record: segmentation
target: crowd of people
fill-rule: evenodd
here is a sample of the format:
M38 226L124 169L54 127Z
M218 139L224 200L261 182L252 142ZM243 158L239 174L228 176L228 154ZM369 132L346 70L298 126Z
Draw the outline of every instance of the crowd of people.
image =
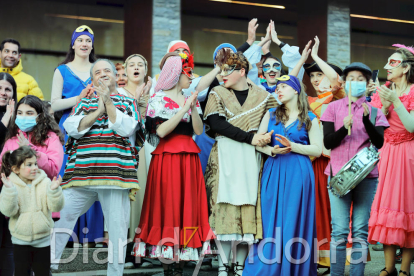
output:
M301 50L278 39L273 20L269 23L265 36L256 45L257 18L248 23L248 40L238 48L228 43L220 44L213 53L214 69L204 76L194 74L194 56L185 40L172 41L160 63L160 74L149 78L147 59L138 53L130 55L123 64L95 57L94 30L83 24L73 32L67 57L55 68L52 84L51 102L45 102L34 78L22 72L20 45L14 38L1 42L0 103L1 186L0 203L0 276L48 275L57 270L68 241L85 243L105 240L109 257L107 275L123 275L125 259L157 258L163 261L164 275L182 276L185 263L199 262L218 253L218 276L237 275L317 275L317 268L327 268L330 275L344 275L345 265L350 264L350 275L362 276L369 257L368 244L383 243L385 264L379 275L410 275L410 265L414 255L414 107L414 48L398 44L386 63L387 82L381 85L369 66L360 62L351 63L343 69L320 58L318 36ZM331 181L358 152L373 146L380 152L380 161L357 186L341 197L328 188ZM284 52L281 58L274 57L269 51L272 41ZM396 248L402 249L401 271L395 268ZM308 77L317 95L310 96L302 80ZM133 239L132 247L127 246L128 238Z

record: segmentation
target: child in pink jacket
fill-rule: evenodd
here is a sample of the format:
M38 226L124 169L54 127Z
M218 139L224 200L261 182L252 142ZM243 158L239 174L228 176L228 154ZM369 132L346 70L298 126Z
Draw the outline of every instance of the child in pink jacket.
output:
M43 103L39 98L30 95L21 99L18 103L14 111L13 119L11 120L3 149L0 155L0 161L5 152L15 150L22 146L29 146L37 152L37 161L39 169L43 170L49 179L57 178L63 162L63 136L60 131L59 127L55 120L50 116ZM52 218L59 219L59 213L53 213Z

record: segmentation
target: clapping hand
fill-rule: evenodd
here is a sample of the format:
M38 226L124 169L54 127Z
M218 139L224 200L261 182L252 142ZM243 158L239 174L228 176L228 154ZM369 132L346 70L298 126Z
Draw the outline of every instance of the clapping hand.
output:
M320 42L318 36L315 36L314 41L315 39L315 43L313 47L312 48L311 55L314 60L318 58L318 54L319 46Z
M312 50L310 48L312 41L310 40L305 47L302 53L301 59L301 63L305 63L308 58L310 53L311 53Z
M58 180L57 178L56 180L56 177L54 177L51 183L50 189L53 190L57 189L60 185L62 181L62 179L60 175Z
M383 105L384 107L389 108L389 107L392 103L398 99L398 97L395 90L395 84L393 84L391 89L388 88L384 85L377 87L377 89Z
M253 44L256 38L256 31L259 25L258 23L257 25L257 18L254 18L249 22L248 27L248 36L247 43L251 45Z
M17 134L18 141L17 142L19 146L20 147L25 146L29 146L30 144L30 143L26 137L24 136L23 132L21 132Z
M284 146L287 147L291 147L291 142L285 137L281 135L277 134L275 134L275 139Z
M148 77L148 80L146 84L144 83L143 83L136 88L135 95L135 99L138 101L143 96L147 94L149 94L149 92L152 86L152 78L150 77Z
M256 134L253 136L252 145L258 146L262 147L270 143L271 139L271 137L274 131L272 130L271 132L260 134Z
M95 87L95 91L96 91L100 98L102 98L102 99L105 104L112 99L110 97L110 92L109 88L105 83L100 80L98 81L99 85Z
M189 111L187 110L192 109L196 107L197 101L198 92L196 90L195 92L191 92L191 96L187 98L187 99L184 106L186 111Z
M271 20L270 23L270 29L271 37L272 41L278 45L282 44L281 43L281 42L278 38L277 33L275 29L274 21Z
M14 185L9 178L10 177L6 177L4 173L2 173L1 176L2 181L4 185L8 188L10 188L14 187Z
M11 118L12 118L14 111L15 103L14 99L10 99L6 107L6 111L1 120L1 121L5 127L7 127L9 123Z
M291 152L291 147L286 147L282 148L281 149L279 145L275 145L272 149L272 155L274 156L278 154L286 154L290 152Z
M81 99L86 98L90 98L94 92L94 88L92 87L92 83L91 83L89 84L88 84L86 88L83 89L79 96L78 95L76 99L77 101L78 103Z

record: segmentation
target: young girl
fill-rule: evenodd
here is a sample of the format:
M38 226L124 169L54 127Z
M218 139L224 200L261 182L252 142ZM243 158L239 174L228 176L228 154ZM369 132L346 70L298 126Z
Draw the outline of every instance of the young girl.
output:
M59 127L53 118L49 114L46 109L43 102L37 96L29 95L20 100L16 107L11 121L9 126L9 130L6 136L6 141L0 156L3 156L6 151L15 150L22 146L30 146L37 152L38 164L39 168L45 172L48 178L52 179L58 175L63 161L63 136L60 131Z
M4 185L0 195L0 211L6 216L10 217L9 226L14 246L14 254L15 276L29 276L32 268L36 275L49 275L50 263L50 233L53 228L54 223L52 219L51 212L58 212L63 208L64 200L60 185L61 177L57 181L55 176L52 182L43 170L38 168L37 159L37 152L29 146L23 146L13 151L8 151L2 156L1 179Z
M325 175L335 176L345 164L361 150L373 144L377 148L382 148L384 140L384 131L389 125L382 111L378 109L374 126L369 118L373 108L367 102L365 95L369 81L372 75L371 69L363 63L355 62L345 68L342 78L346 82L345 89L348 97L330 103L320 119L323 123L324 144L327 149L331 149L331 156L329 165L325 168ZM331 207L332 227L330 254L331 275L344 275L347 239L349 234L350 212L351 205L353 206L352 219L352 247L350 275L363 276L368 252L368 223L372 203L378 183L378 170L376 166L373 171L356 187L343 197L338 197L329 191L329 195ZM351 115L349 115L349 97L351 98ZM348 135L348 128L351 128L351 135ZM352 85L352 89L348 88Z
M283 105L271 109L266 113L259 127L259 133L268 132L274 132L276 136L272 137L271 145L259 150L270 156L264 165L261 181L261 215L263 223L263 244L255 244L251 249L252 261L250 257L246 260L243 275L317 275L317 271L313 251L315 245L316 231L315 206L315 180L311 162L309 156L320 157L322 150L322 141L317 118L309 109L307 97L302 88L300 82L296 77L288 75L278 78L277 87L277 95ZM281 230L281 242L264 246L270 239L278 239L277 229ZM276 260L278 253L283 253L282 262L265 263L263 257L267 260ZM287 244L291 241L296 239L303 240L303 243ZM304 262L298 265L293 261L303 258ZM307 244L310 250L308 255L306 248L302 244Z
M37 152L38 164L39 168L45 172L48 178L52 179L58 175L63 162L63 136L60 131L59 127L53 118L49 114L42 101L37 96L29 95L20 100L15 109L6 138L6 142L0 155L3 156L6 151L13 150L25 145L32 147ZM59 212L51 214L55 220L60 218Z

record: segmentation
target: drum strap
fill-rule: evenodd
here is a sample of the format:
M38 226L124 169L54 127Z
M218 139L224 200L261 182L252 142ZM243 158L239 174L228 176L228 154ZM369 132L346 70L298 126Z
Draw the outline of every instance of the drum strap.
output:
M371 123L375 126L376 122L376 119L378 110L377 108L372 106L371 110L370 119ZM330 163L330 177L332 180L333 176L332 170L332 166ZM326 110L326 107L325 108ZM323 110L324 112L324 109Z

